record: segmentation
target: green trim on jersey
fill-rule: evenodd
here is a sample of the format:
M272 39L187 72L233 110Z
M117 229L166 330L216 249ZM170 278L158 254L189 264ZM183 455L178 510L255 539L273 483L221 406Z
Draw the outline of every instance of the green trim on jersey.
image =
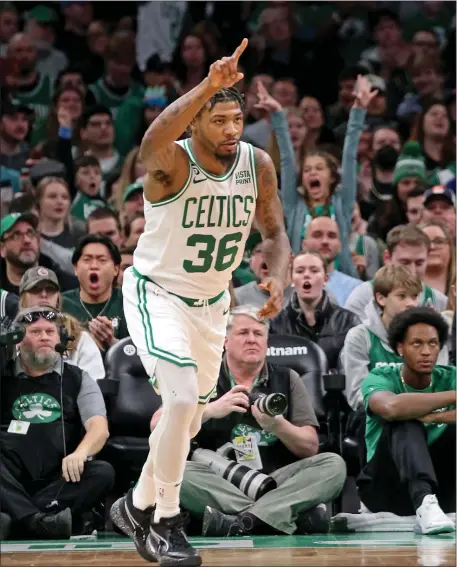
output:
M238 164L241 153L240 148L240 144L238 144L236 158L229 170L223 175L218 175L211 173L207 170L199 163L194 154L190 145L189 138L184 141L184 148L188 153L191 159L205 174L211 180L220 182L228 179L232 175L236 168Z
M252 176L254 188L255 196L256 200L258 197L258 182L257 177L256 160L255 151L252 145L248 143L249 155L249 160L252 172Z
M192 178L192 169L189 163L189 172L188 177L183 187L176 193L170 196L162 198L161 200L153 202L148 200L148 203L153 207L157 207L165 205L170 203L178 199L188 188L191 182Z
M196 299L184 297L168 291L164 290L168 293L180 299L190 307L201 307L207 301L207 305L212 305L221 299L225 293L225 290L224 290L216 296L207 300ZM147 277L138 272L134 266L133 271L137 277L137 278L146 280L146 281L158 286L161 287Z
M179 356L164 350L156 346L154 342L152 327L149 311L147 305L146 284L147 280L145 279L138 278L137 284L138 306L141 316L144 333L146 344L149 354L161 359L166 360L181 367L188 366L193 366L197 369L197 363L191 358Z

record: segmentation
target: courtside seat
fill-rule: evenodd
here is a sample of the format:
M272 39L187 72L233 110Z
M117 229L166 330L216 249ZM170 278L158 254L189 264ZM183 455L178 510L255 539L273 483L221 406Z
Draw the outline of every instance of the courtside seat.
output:
M330 450L328 433L326 405L324 401L325 393L323 378L328 371L328 365L325 353L317 344L302 337L291 335L274 334L269 336L267 359L269 363L289 368L297 372L305 384L320 425L319 440L320 453Z
M117 474L123 482L137 480L149 451L150 419L161 404L161 400L148 381L148 377L130 337L121 340L109 349L105 359L106 373L106 378L99 382L107 404L110 437L102 454L115 468Z

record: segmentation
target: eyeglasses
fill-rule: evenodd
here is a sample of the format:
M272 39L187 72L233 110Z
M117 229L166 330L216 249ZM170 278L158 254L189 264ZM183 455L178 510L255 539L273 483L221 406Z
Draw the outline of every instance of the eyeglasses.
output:
M14 232L9 236L3 239L4 242L10 241L17 242L25 238L26 237L31 240L37 238L39 234L36 230L31 229L24 232L20 232L18 231Z
M444 238L438 237L430 240L430 244L436 246L442 246L448 243L448 240Z
M60 313L52 311L33 311L35 312L30 312L23 315L19 321L21 323L27 323L29 324L37 322L41 318L45 319L45 320L53 322L57 321L60 316Z

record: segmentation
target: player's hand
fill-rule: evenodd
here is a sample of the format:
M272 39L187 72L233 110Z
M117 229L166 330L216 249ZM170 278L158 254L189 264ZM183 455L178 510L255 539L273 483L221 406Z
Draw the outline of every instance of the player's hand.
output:
M117 342L116 338L114 336L114 331L111 320L104 316L99 316L89 321L89 329L92 334L96 340L105 347L108 347Z
M378 95L378 90L372 90L372 85L368 79L364 76L358 75L355 92L351 93L355 96L354 107L357 108L362 108L367 109L372 100Z
M209 403L207 407L208 412L207 417L219 419L223 418L233 412L240 413L246 413L250 405L249 400L247 395L248 391L247 387L243 385L236 385L228 392L216 401Z
M230 57L224 57L211 65L209 70L208 79L211 87L218 89L224 88L228 88L234 85L244 77L243 73L238 72L237 67L239 58L245 50L248 44L248 40L245 38Z
M277 279L268 276L259 286L260 289L268 292L270 296L258 313L259 317L266 318L270 318L275 316L281 311L283 302L284 288L283 284Z
M64 477L67 482L79 482L82 474L84 470L84 465L87 459L87 455L81 451L76 451L68 455L62 460L62 472Z
M283 416L270 416L267 414L261 412L258 408L253 405L251 409L252 416L254 417L261 428L265 431L269 433L274 433L277 427L278 423Z
M282 108L281 104L269 94L263 83L260 80L256 82L258 102L254 106L254 108L266 111L266 112L271 113L276 111L280 111Z

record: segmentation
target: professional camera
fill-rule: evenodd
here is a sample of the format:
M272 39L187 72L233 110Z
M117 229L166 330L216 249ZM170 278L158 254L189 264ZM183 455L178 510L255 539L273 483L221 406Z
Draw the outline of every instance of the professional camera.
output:
M287 407L287 399L285 395L280 393L264 394L260 392L254 391L248 394L250 404L255 406L259 411L273 417L283 414Z
M227 458L218 452L205 449L197 448L193 450L191 458L192 461L208 465L216 474L229 481L252 500L255 501L268 492L276 488L277 486L276 482L273 478L247 466L239 464L235 461ZM226 453L225 448L232 444L226 444L223 448ZM233 446L228 448L232 450Z
M7 317L0 318L0 373L3 374L8 362L14 359L15 353L15 345L21 342L24 336L24 329L19 325L15 324Z

